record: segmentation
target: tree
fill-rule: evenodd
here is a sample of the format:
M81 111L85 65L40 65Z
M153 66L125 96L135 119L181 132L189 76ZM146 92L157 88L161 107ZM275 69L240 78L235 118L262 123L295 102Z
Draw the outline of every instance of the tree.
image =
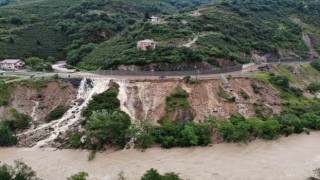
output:
M144 17L146 19L150 19L150 15L148 11L146 11Z
M53 64L57 62L57 59L56 58L52 56L48 56L47 59L47 61Z
M277 122L279 121L273 120L268 120L264 122L261 134L261 136L263 139L267 139L269 140L277 138L279 135L280 127L282 126Z
M224 120L220 122L219 123L217 127L217 131L224 139L225 140L229 142L231 142L235 140L234 137L235 139L235 129L233 125L229 122L226 120Z
M3 122L1 122L0 125L0 147L3 146L11 146L16 144L17 142L17 140L15 136L13 136L13 134L9 126Z
M184 126L184 129L180 132L181 134L182 139L180 140L187 146L194 146L198 145L199 141L199 138L195 131L196 131L194 126L188 125Z
M320 83L316 82L313 82L309 84L307 88L311 93L315 93L320 91Z
M13 128L16 129L23 129L29 127L29 122L31 121L31 117L27 115L21 113L16 110L17 109L12 108L10 111L10 113L11 113L13 117L12 122L13 120Z
M179 176L179 174L173 172L167 173L166 173L163 175L160 174L157 170L152 168L153 169L151 169L147 171L146 172L141 178L141 180L182 180Z
M44 62L44 59L37 57L30 57L26 59L26 64L33 68L34 67L35 67L41 64L44 64L45 60Z
M85 172L80 172L76 174L75 174L68 178L66 179L69 180L86 180L87 177L89 177L89 174Z
M161 180L162 178L161 174L160 173L159 174L157 170L152 168L153 169L148 170L141 178L141 180Z
M123 146L125 145L127 139L126 134L131 123L130 118L127 114L121 111L117 111L109 112L106 110L102 110L100 111L94 111L87 122L85 127L86 133L87 138L92 149L103 149L105 144L113 144Z
M6 164L1 164L0 167L0 179L7 180L40 180L40 179L36 177L36 172L32 170L33 169L24 163L25 162L19 161L15 161L14 164L14 166L10 166Z

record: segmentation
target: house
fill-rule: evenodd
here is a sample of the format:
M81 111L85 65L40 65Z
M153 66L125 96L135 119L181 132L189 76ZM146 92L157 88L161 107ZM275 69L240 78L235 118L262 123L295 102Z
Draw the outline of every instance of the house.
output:
M158 24L160 22L160 18L156 16L152 16L151 19L151 23L154 24Z
M0 62L0 68L5 69L20 69L24 67L25 65L25 63L19 59L7 59Z
M190 16L194 16L197 17L203 15L199 12L201 11L196 10L198 11L192 11L194 12L190 13Z
M148 47L152 49L155 49L158 43L159 42L153 41L155 40L145 39L147 40L138 41L137 44L137 48L145 51L145 49L146 51Z

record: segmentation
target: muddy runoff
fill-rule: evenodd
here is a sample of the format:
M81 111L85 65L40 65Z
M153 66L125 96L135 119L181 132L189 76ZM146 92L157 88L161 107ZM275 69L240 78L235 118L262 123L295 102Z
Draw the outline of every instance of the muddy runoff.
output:
M145 171L151 168L157 168L161 173L173 171L179 173L185 179L199 180L216 179L220 179L255 180L259 179L278 180L301 180L312 175L312 170L316 168L320 168L320 132L312 132L311 135L295 135L288 137L283 137L274 141L267 141L257 140L247 145L241 144L228 144L226 143L214 145L210 147L180 148L168 149L154 148L148 149L144 152L136 150L128 150L98 153L94 161L88 162L87 159L88 152L83 150L59 150L32 148L26 149L11 148L7 149L0 149L0 161L11 164L17 159L21 159L28 164L37 172L39 177L48 180L62 180L79 171L84 171L89 173L92 180L109 180L117 179L117 175L122 171L128 180L132 180L139 179Z

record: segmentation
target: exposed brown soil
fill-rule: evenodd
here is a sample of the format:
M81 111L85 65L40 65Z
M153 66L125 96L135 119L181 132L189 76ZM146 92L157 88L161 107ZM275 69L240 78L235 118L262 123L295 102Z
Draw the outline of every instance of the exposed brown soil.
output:
M179 86L189 93L189 102L191 109L195 111L195 121L200 122L210 115L214 115L218 117L229 117L232 113L240 114L246 117L255 116L258 102L265 110L269 110L263 113L279 114L281 111L281 103L284 101L280 99L276 90L272 87L255 80L243 78L234 78L229 81L229 86L225 88L223 80L211 80L203 81L198 84L188 84L182 81L151 81L145 82L137 81L129 82L126 90L128 97L125 105L129 110L130 114L137 119L146 118L146 117L155 122L159 121L165 114L165 105L166 99L174 90L178 86ZM219 87L223 87L226 92L236 97L235 102L231 102L223 98L218 96ZM255 94L251 86L252 82L262 88L259 94ZM250 99L246 100L241 96L241 89L249 95Z
M11 88L11 96L12 100L8 106L2 107L2 111L0 111L0 119L4 119L9 118L10 113L7 112L12 108L15 108L20 112L27 115L32 116L36 102L39 102L39 106L35 109L34 116L35 116L33 124L34 125L42 124L44 122L44 118L53 110L59 106L64 106L68 107L71 100L75 98L76 91L71 84L67 84L59 82L54 81L47 83L46 87L43 88L39 91L32 89L25 85L16 85Z

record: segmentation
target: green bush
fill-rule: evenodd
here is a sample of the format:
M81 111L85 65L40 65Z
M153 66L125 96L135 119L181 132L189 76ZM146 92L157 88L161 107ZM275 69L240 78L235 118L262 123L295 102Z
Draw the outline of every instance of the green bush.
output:
M152 168L153 169L151 169L147 171L146 172L141 178L141 180L181 180L183 179L179 177L179 174L173 172L167 173L166 173L163 175L160 174L157 170Z
M310 83L307 87L307 88L311 93L315 93L320 91L320 83L318 82L314 82Z
M19 112L15 109L11 109L10 112L11 113L13 117L12 122L13 120L13 128L16 129L23 129L28 128L30 124L29 124L31 120L31 117L27 115L23 114Z
M0 179L3 180L37 180L40 179L36 177L36 172L32 170L33 169L21 161L14 161L14 166L12 166L5 164L0 163Z
M262 89L263 88L254 83L251 83L251 86L254 92L254 93L259 94Z
M153 136L147 133L143 132L139 134L136 140L135 145L139 148L143 149L147 149L147 148L151 147L151 145L155 144L155 141Z
M71 132L68 136L68 142L70 146L77 149L77 148L81 148L83 145L81 141L81 139L83 135L83 133L79 132Z
M288 77L284 76L270 76L269 81L273 84L280 87L285 89L289 88L289 81Z
M3 122L0 122L0 145L1 147L8 146L12 146L17 144L17 139L14 135L12 131L8 125Z
M8 104L10 100L10 96L9 89L8 85L2 80L0 80L0 106L3 106Z
M313 67L317 70L320 71L320 60L317 60L313 61L310 63L312 67Z
M85 127L86 145L88 145L90 149L99 150L103 149L105 145L111 144L112 145L124 146L128 140L126 134L128 130L131 123L130 118L127 114L121 111L113 111L109 112L106 110L99 111L94 111L90 117L87 121Z
M245 100L251 99L250 98L250 96L242 89L241 88L240 93L241 97Z
M68 178L66 179L69 180L86 180L87 178L88 176L89 178L89 174L85 172L80 172L76 174L75 174Z
M89 118L91 115L93 111L97 111L105 109L109 111L110 112L120 108L120 102L117 98L117 96L119 92L119 87L117 84L113 84L108 90L100 94L94 95L92 98L92 99L82 113L84 117Z
M64 115L67 110L67 108L63 106L59 106L56 108L47 115L45 119L46 122L50 122L54 120L56 120L60 118Z

